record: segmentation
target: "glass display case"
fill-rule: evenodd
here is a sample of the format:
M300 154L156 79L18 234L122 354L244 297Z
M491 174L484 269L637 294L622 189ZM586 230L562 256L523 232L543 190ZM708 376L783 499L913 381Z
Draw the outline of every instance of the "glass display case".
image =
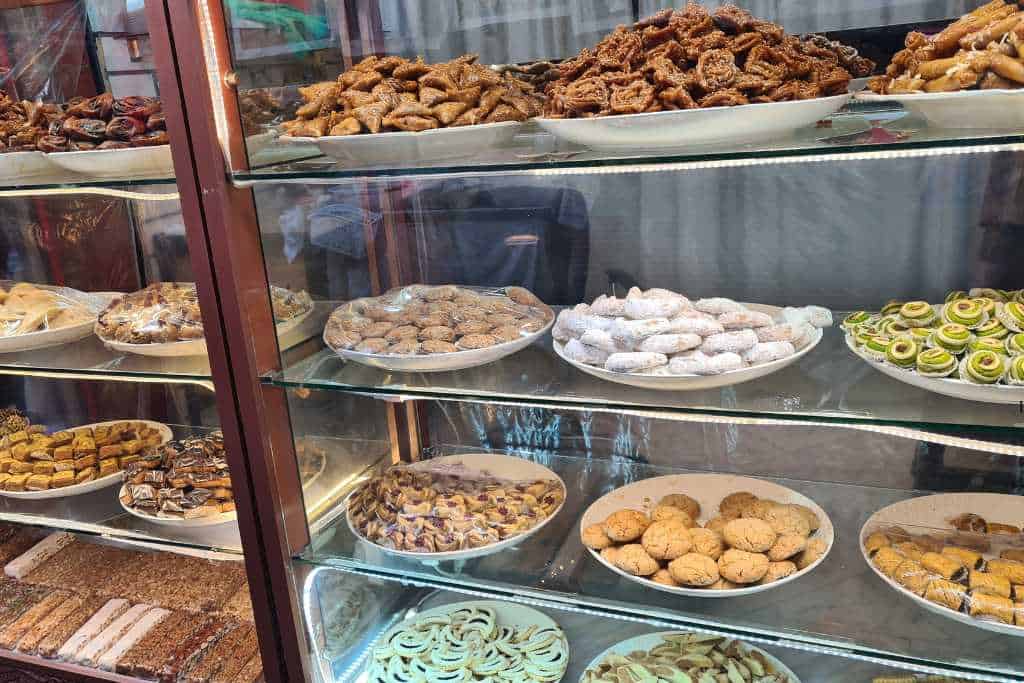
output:
M1021 484L1024 314L1021 274L1021 11L1017 3L740 3L559 2L330 2L197 2L168 9L177 45L205 58L178 59L184 82L209 86L212 115L189 114L195 149L219 145L225 158L196 159L209 219L223 226L210 239L235 305L222 306L230 346L249 361L232 367L248 428L265 430L279 478L259 507L273 513L283 546L273 570L289 578L290 613L279 611L285 660L316 681L454 680L717 681L1024 680L1018 645L1024 622ZM266 333L271 287L310 293L312 337L287 350Z

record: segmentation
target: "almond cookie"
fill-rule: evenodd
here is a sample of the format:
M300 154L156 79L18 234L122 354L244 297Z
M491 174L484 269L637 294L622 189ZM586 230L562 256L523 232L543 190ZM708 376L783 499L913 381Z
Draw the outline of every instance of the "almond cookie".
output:
M493 327L500 327L508 325L515 325L519 322L520 317L504 313L494 313L489 315L485 318L485 322L489 323Z
M362 315L375 321L382 322L393 322L399 318L401 314L400 311L389 309L379 305L367 305L362 310Z
M458 292L458 288L453 285L446 285L442 286L432 287L423 291L421 295L423 299L429 302L434 302L450 300L454 298Z
M518 304L526 306L542 306L543 304L538 297L528 290L523 287L514 286L505 288L505 294L509 299Z
M824 555L827 549L827 545L824 539L818 538L808 540L805 550L796 556L795 562L798 569L803 570L815 562Z
M768 509L762 519L769 524L777 534L791 534L800 535L806 538L810 535L810 526L806 518L800 511L789 505L777 505Z
M489 333L489 334L499 339L503 343L517 341L523 338L524 334L523 330L519 327L515 325L507 325L493 328Z
M615 556L614 565L623 571L635 576L648 576L657 572L660 566L656 560L650 556L640 544L628 544L620 547Z
M364 328L360 333L365 338L383 338L389 331L395 327L395 324L391 322L376 322Z
M728 518L724 516L717 516L705 522L704 528L715 532L721 535L726 524L734 518Z
M650 580L656 583L673 587L679 587L679 583L673 578L669 570L664 568L659 570L649 578Z
M459 306L452 314L452 319L463 322L476 321L483 322L490 312L482 306Z
M659 504L651 511L651 519L654 521L660 521L664 520L675 519L681 522L688 528L693 528L696 524L691 516L685 511L675 506Z
M417 316L413 321L413 324L422 329L433 327L448 327L451 320L450 315L446 313L434 313Z
M766 516L769 510L778 505L776 501L765 499L758 499L745 504L741 508L741 517L745 518L762 519Z
M454 330L457 335L484 334L490 330L492 326L488 323L482 320L468 320L460 322L455 326Z
M387 349L389 344L384 338L373 338L371 339L365 339L355 346L354 350L358 352L376 354L384 353Z
M760 581L761 584L767 584L789 576L797 572L797 567L792 561L774 561L769 563L767 571Z
M423 341L433 340L449 342L453 342L455 338L455 330L450 327L443 325L431 325L421 329L419 333L419 339Z
M420 347L422 352L428 354L436 354L457 352L459 349L453 344L449 342L436 340L428 340L421 343Z
M455 345L462 350L471 350L485 348L497 345L500 341L495 337L488 334L470 334L461 338Z
M692 543L688 528L679 521L671 519L652 523L644 532L641 539L641 544L651 557L660 560L672 560L690 551Z
M728 580L738 584L748 584L756 582L763 578L767 572L769 563L767 556L760 553L752 553L736 549L729 549L724 552L718 561L719 574Z
M780 562L788 559L805 550L807 544L807 540L804 536L797 534L783 534L778 536L775 543L767 552L768 558L773 562Z
M743 518L729 521L725 526L722 533L726 544L733 548L752 553L763 553L773 546L777 538L777 534L768 523L762 520L750 518Z
M719 579L719 569L716 561L707 556L695 553L688 553L677 558L668 564L668 569L673 578L679 583L686 586L700 587L712 585Z
M614 542L624 543L639 539L650 524L649 518L641 512L631 509L623 509L613 513L602 523L602 527L607 536Z
M704 528L696 528L689 531L692 542L692 552L707 556L714 560L718 559L724 550L723 540L720 534L710 529Z
M581 540L583 544L589 548L597 550L602 550L611 546L613 542L605 533L600 524L594 524L581 531Z
M388 347L386 353L397 355L417 355L420 351L420 343L414 338L412 339L404 339L395 343Z
M348 317L340 317L337 323L342 329L361 332L374 323L372 319L362 316L350 316ZM334 319L332 315L332 321Z
M426 310L429 315L440 314L445 314L450 318L452 313L458 309L458 305L451 301L437 301L427 305Z
M402 325L393 328L385 334L385 339L390 342L394 343L406 339L416 339L419 334L419 329L412 325Z
M332 348L349 350L352 349L362 341L362 337L357 331L338 329L328 330L326 335L327 341Z
M757 496L749 492L743 491L728 494L719 504L719 511L724 517L735 518L742 516L742 510L745 505L754 501L759 500Z
M687 512L691 519L696 520L700 517L701 509L699 502L686 494L678 493L664 496L657 505L666 505L679 508Z

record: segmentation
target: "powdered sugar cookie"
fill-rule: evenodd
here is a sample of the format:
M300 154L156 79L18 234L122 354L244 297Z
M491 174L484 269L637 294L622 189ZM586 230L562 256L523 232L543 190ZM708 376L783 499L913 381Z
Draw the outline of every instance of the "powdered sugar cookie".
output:
M785 358L796 353L794 345L787 341L779 342L760 342L742 354L743 360L751 364L761 364Z
M638 348L638 351L662 353L668 355L674 354L697 348L702 343L702 339L699 335L683 333L681 334L665 334L653 335L643 340Z
M800 330L797 326L791 323L781 323L755 329L759 342L792 342L798 338Z
M603 366L610 356L608 352L592 346L589 346L576 339L570 339L563 348L563 352L567 359L590 365Z
M601 295L591 304L590 309L592 313L603 316L612 317L621 317L625 315L626 299L622 299Z
M644 338L657 334L662 334L668 331L669 321L664 318L656 318L645 320L632 320L620 318L614 320L609 330L612 337L629 346L634 346L640 343Z
M634 320L644 320L654 318L670 318L682 311L685 305L683 300L676 298L637 298L628 298L625 305L625 316Z
M660 353L638 352L612 353L605 362L605 369L614 372L633 372L653 368L667 364L668 360L666 355Z
M602 350L610 353L630 351L630 349L613 339L610 333L605 330L591 329L584 332L578 340L582 343Z
M731 332L726 332L709 336L705 338L700 348L704 353L711 355L725 352L740 353L754 347L758 342L756 333L748 329Z
M681 315L670 320L667 332L679 334L696 334L702 337L707 337L715 334L719 334L725 331L724 327L716 320L710 317L693 317Z
M758 311L748 310L738 310L724 313L718 316L717 320L727 330L733 330L766 327L772 325L774 321L770 315Z
M744 310L743 305L731 299L720 297L700 299L693 304L697 310L703 312L718 316L726 312Z

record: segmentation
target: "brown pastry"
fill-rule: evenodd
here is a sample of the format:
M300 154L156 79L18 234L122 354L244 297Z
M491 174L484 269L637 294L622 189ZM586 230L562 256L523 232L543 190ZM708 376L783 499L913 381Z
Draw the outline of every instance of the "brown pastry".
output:
M668 505L658 504L651 512L651 517L652 521L661 521L671 519L675 519L682 523L689 528L695 527L695 520L686 511L678 507Z
M921 563L928 571L939 576L944 579L956 581L966 576L966 570L959 559L955 559L946 555L929 552L922 556Z
M629 542L640 538L650 524L649 518L641 512L630 509L624 509L613 513L602 523L602 527L609 538L616 542Z
M775 501L767 499L757 499L748 502L742 505L740 511L740 516L744 518L759 519L764 520L770 510L779 504Z
M687 553L672 560L667 567L672 578L678 583L685 586L700 587L708 586L716 582L719 578L719 568L716 561L705 555L694 553Z
M1011 584L1009 580L1006 576L974 570L970 570L968 578L968 587L973 595L982 593L1008 599L1011 594Z
M968 613L972 616L994 618L1004 623L1010 624L1014 623L1014 604L1009 598L986 593L972 591L968 599Z
M827 544L824 539L818 538L813 538L808 540L806 549L796 556L795 562L799 570L805 569L816 562L825 555L828 548Z
M768 566L768 570L759 583L766 584L781 580L797 572L797 567L792 561L771 561Z
M724 550L723 540L721 535L711 529L701 528L691 528L689 532L692 543L692 552L707 556L716 561L721 555Z
M678 508L683 510L689 515L692 520L696 520L700 517L701 509L699 502L687 495L682 493L677 493L664 496L658 503L659 506L669 506Z
M723 538L730 547L750 553L763 553L773 546L778 535L767 522L753 518L742 518L728 522L723 528Z
M810 524L804 513L797 506L783 505L776 505L767 510L763 518L778 535L791 534L806 537L810 535Z
M650 556L657 560L672 560L689 552L693 545L693 541L688 528L680 521L670 519L651 523L643 533L641 543Z
M947 546L942 549L941 554L955 560L967 569L976 569L980 567L983 561L983 556L979 553L968 549L955 546Z
M595 550L601 550L612 545L613 541L606 535L601 524L594 524L581 531L581 539L584 545Z
M724 552L717 562L720 575L726 579L738 584L745 584L754 583L762 579L767 572L769 562L766 555L759 553L753 553L735 549L729 549Z
M773 562L779 562L786 560L804 551L807 545L807 540L803 535L797 534L783 534L777 537L775 542L767 551L768 558Z
M944 606L954 610L959 611L964 602L967 597L967 589L961 584L943 579L934 579L928 583L924 595L925 599Z
M659 570L650 576L650 580L656 583L672 587L677 587L680 585L673 577L669 569L664 568Z
M659 570L659 563L649 555L642 545L633 543L620 546L615 556L614 565L623 571L636 576L650 576Z
M908 590L920 596L923 595L929 583L937 577L934 573L929 572L921 563L911 559L905 559L896 568L893 577L895 581Z
M733 518L741 516L743 507L749 503L757 500L757 496L751 493L743 491L744 492L735 492L728 495L719 503L719 511L723 517Z

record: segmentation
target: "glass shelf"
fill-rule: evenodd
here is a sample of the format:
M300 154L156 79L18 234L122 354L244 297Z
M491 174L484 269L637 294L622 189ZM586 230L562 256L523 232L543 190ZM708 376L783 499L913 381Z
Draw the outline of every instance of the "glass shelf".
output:
M13 179L0 180L0 197L28 197L67 194L98 194L129 199L137 199L159 201L169 201L178 199L173 171L163 174L133 176L129 175L105 177L88 176L59 170L38 175L23 176ZM147 191L146 188L166 186L164 191ZM4 156L0 153L0 165Z
M0 374L82 379L98 379L139 382L167 382L195 384L213 390L209 361L206 356L170 357L157 357L134 354L125 354L110 350L94 335L74 343L23 352L0 354Z
M1024 137L1019 130L996 130L946 129L929 127L923 119L907 113L895 103L869 104L855 103L815 127L801 129L783 140L741 144L718 144L653 152L626 153L593 151L581 146L560 142L534 124L527 124L509 145L480 151L469 157L440 160L412 160L383 163L341 161L322 155L315 144L270 144L250 157L251 170L233 172L233 181L239 185L367 177L420 176L466 173L478 174L523 171L566 173L583 168L631 171L650 166L679 165L711 165L719 167L820 160L822 155L911 156L1013 150L1024 141ZM381 144L386 144L386 135L381 135Z
M841 328L828 328L817 347L792 366L762 378L724 388L699 391L661 391L636 388L600 380L576 369L556 355L549 336L517 353L487 365L454 372L392 373L345 361L326 348L264 379L279 386L356 391L393 397L483 401L498 400L530 404L579 405L635 409L650 409L806 420L811 419L842 423L887 423L934 428L963 427L976 431L981 439L997 437L997 430L1024 428L1024 411L1016 404L991 404L955 399L916 388L888 378L848 351ZM845 314L835 312L837 321Z
M336 566L367 574L415 581L427 586L572 605L604 614L682 628L689 625L765 642L816 649L858 658L879 657L922 672L979 675L985 680L1020 680L1024 671L1024 654L1014 637L997 635L924 611L883 584L863 560L858 542L860 528L870 515L885 506L921 493L914 490L773 479L810 497L827 511L836 529L835 542L827 559L809 574L776 589L736 599L696 599L671 596L620 578L591 558L579 540L579 520L591 502L607 492L630 482L685 470L619 461L557 456L538 456L536 460L555 471L570 488L565 506L551 522L517 548L463 563L441 562L434 566L385 555L379 548L356 539L343 518L320 530L301 559L317 566Z
M463 601L482 599L477 596L442 590L408 589L400 592L398 599L370 605L379 610L377 619L356 643L340 653L317 652L320 666L316 680L325 682L353 680L365 666L373 642L402 618L411 619L424 611ZM566 635L570 650L570 660L563 681L578 681L591 662L608 648L624 640L669 629L656 628L646 624L596 616L578 611L545 606L538 609L556 622ZM896 676L900 673L869 662L842 661L813 652L769 646L764 648L788 667L805 683L870 683L874 676ZM311 571L305 581L307 597L311 605L332 605L339 597L325 579L325 572L339 571L332 569L320 569ZM305 616L309 620L316 621L318 608L314 607L314 614Z

